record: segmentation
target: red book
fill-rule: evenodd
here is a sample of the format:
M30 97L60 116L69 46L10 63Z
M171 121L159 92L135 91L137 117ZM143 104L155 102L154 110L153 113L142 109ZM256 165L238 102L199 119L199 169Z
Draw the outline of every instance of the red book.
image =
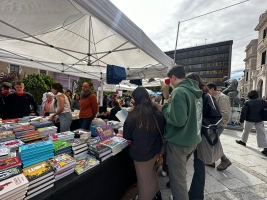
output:
M6 169L17 166L21 166L21 162L22 162L20 158L17 156L16 157L10 158L4 160L0 160L0 171L4 169Z

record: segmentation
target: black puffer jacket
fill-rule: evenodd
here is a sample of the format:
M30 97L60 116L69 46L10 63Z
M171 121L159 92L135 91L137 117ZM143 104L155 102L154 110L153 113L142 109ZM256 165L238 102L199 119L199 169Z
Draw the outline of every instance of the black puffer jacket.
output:
M249 99L249 100L245 102L244 106L242 108L240 120L240 123L243 123L244 121L245 120L251 122L259 122L263 121L262 118L262 114L263 108L267 108L267 103L265 100L259 99Z

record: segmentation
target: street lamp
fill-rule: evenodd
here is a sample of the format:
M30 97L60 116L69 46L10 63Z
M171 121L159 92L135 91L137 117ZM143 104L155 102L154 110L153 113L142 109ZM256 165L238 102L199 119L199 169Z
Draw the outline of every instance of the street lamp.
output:
M215 10L201 15L191 18L187 19L188 20L179 21L178 24L177 34L175 47L174 56L174 64L175 66L176 53L178 41L179 32L180 24L183 22L189 21L203 16L213 13L229 8L243 3L248 1L250 0L246 0L241 2L225 7L224 7L220 9ZM206 40L205 38L205 42L206 44Z

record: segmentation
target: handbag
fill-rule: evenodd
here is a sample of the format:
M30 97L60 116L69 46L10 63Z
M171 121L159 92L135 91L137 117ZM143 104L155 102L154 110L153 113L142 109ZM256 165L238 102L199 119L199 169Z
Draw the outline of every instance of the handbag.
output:
M263 108L262 113L262 119L263 121L267 121L267 109L265 108Z
M199 159L203 161L204 164L211 164L215 162L220 159L223 155L223 149L220 140L218 131L218 127L215 125L214 125L207 127L202 127L208 130L203 131L202 137L202 141L197 145L197 154Z
M167 142L162 133L160 129L157 121L154 115L152 116L154 117L157 127L157 128L161 136L163 146L162 144L162 147L160 151L160 154L163 155L167 150Z
M218 120L216 124L211 124L207 126L202 125L202 131L201 129L202 136L202 140L197 146L197 154L198 158L204 162L204 164L211 164L215 162L220 159L223 155L223 149L220 141L218 129L218 124L221 122L222 118L219 120ZM213 109L217 110L217 109L211 96L209 95L211 102L213 106Z

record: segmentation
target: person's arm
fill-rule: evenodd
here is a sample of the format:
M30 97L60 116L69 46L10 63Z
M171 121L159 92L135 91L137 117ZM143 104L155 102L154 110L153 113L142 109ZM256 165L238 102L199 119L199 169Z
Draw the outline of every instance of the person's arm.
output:
M30 96L30 104L32 105L33 109L33 113L29 114L32 115L39 115L38 110L38 105L33 96L31 94Z
M163 115L165 118L167 123L177 127L181 127L185 125L188 119L188 115L187 114L188 108L185 97L184 95L178 92L176 92L173 96L170 102L171 103L165 104L163 105L162 110Z
M243 107L242 107L240 119L240 123L244 123L244 121L246 118L248 110L248 104L246 101Z
M224 121L228 122L230 115L230 100L228 96L222 96L220 100L219 98L219 102L218 100L217 102L219 106L222 117Z
M48 119L51 121L53 120L55 116L61 113L64 109L64 101L65 99L64 94L60 94L62 95L58 95L57 98L57 109L56 113L55 113Z
M93 94L91 96L92 110L93 117L94 119L98 111L98 104L96 96Z
M131 141L133 140L133 136L132 136L134 128L134 125L132 121L128 120L127 121L127 117L125 123L124 121L123 132L123 138L124 138Z

